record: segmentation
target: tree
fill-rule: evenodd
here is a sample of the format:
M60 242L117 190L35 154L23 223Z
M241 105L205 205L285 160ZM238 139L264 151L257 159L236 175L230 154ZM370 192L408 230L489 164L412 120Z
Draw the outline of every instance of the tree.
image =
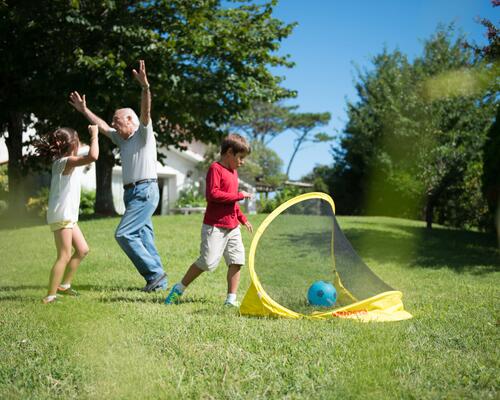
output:
M231 120L230 129L244 133L252 142L259 141L266 146L275 138L289 128L289 120L291 112L297 108L297 106L284 106L278 103L262 102L255 102L244 112L232 121Z
M21 132L33 113L40 120L39 129L48 129L61 124L75 126L82 133L85 122L78 118L66 103L67 94L75 89L87 95L87 102L95 113L109 121L116 108L137 104L139 99L130 71L138 59L146 59L153 94L153 123L158 135L158 144L182 147L181 143L195 139L210 142L220 136L232 116L245 110L255 101L276 101L294 94L280 86L282 78L271 75L269 66L293 66L286 58L275 54L282 40L290 34L294 24L285 24L272 16L277 0L257 5L245 0L222 6L222 1L159 0L147 1L118 0L102 1L98 0L72 1L32 0L21 2L5 1L1 7L2 47L0 54L3 58L0 88L8 97L2 98L0 123L8 138L11 182L21 181L16 167L21 161ZM103 141L97 167L96 212L108 214L113 212L111 193L111 170L115 162L111 143Z
M252 185L263 184L273 187L279 186L285 181L286 177L282 172L283 162L277 153L258 140L250 141L251 153L246 157L244 165L238 171L239 177L244 181ZM206 172L211 163L219 159L219 153L220 145L213 144L207 147L204 160L197 166L200 171Z
M0 56L3 60L0 69L0 137L5 136L9 156L8 169L10 215L19 215L24 208L26 196L24 188L24 178L29 171L27 159L23 154L23 139L22 134L28 124L32 123L33 114L42 114L52 108L56 98L61 102L61 88L66 81L63 67L71 54L71 44L63 28L65 24L64 15L71 6L69 2L55 1L26 1L21 2L5 1L0 3Z
M411 63L400 51L384 52L373 59L373 68L369 71L360 71L356 87L359 99L348 103L348 122L341 138L341 147L332 149L336 163L330 175L334 192L348 190L348 212L392 215L416 218L423 215L430 229L436 216L441 222L455 226L479 225L484 215L484 200L480 192L482 149L493 114L492 101L484 98L484 85L471 72L475 66L469 50L463 48L461 38L452 41L452 31L440 29L435 35L425 42L423 55Z
M484 156L482 182L482 191L488 203L490 216L488 226L491 230L496 224L496 228L500 245L500 165L498 161L498 156L500 153L500 107L498 103L498 94L500 90L498 78L500 74L500 28L488 19L481 19L480 22L487 30L487 34L488 44L484 46L473 45L466 42L465 46L472 49L483 67L479 74L483 76L487 86L486 95L496 100L496 115L494 121L489 130L483 149ZM500 6L500 1L496 0L492 0L492 6L496 7Z
M319 132L312 136L312 132L318 127L327 125L329 122L331 117L330 113L326 112L324 113L292 113L288 120L289 127L296 135L293 146L293 151L286 169L286 176L288 176L293 162L298 152L302 147L302 146L308 142L316 143L329 142L334 138L323 132Z

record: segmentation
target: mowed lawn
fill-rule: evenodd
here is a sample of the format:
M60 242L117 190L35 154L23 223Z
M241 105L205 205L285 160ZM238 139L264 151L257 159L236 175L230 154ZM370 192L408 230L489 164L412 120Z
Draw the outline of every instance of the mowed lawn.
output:
M415 316L411 320L392 323L362 323L340 319L324 321L269 319L241 317L237 311L222 307L226 288L224 264L215 273L204 275L189 288L181 305L167 307L163 303L166 293L145 294L137 290L145 284L112 237L118 218L84 221L80 224L92 250L82 264L74 283L81 294L78 298L64 298L60 303L48 306L41 305L55 251L52 235L46 226L0 230L0 399L198 399L396 399L498 399L500 383L500 255L494 238L481 233L436 228L428 234L421 222L375 217L339 217L340 225L362 258L385 282L404 293L405 308ZM201 215L154 217L156 241L172 283L177 281L198 254ZM248 270L243 269L239 298L243 297L249 282ZM252 237L244 231L243 235L247 251ZM265 216L250 218L256 228Z

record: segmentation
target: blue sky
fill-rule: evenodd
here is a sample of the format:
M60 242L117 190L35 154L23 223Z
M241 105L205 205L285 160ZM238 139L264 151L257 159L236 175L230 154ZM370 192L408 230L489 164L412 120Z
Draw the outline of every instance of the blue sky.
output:
M357 1L341 0L281 0L275 10L274 16L288 23L299 22L294 31L282 44L279 54L289 54L296 65L291 69L282 68L272 70L277 75L286 76L284 86L298 91L298 97L286 103L299 105L299 112L330 112L332 116L331 124L325 129L330 134L343 129L346 121L346 99L356 99L354 88L355 64L361 67L369 67L371 57L381 52L385 46L390 50L397 48L412 58L422 53L422 40L430 37L436 30L439 23L452 23L473 42L486 44L485 28L475 21L479 17L485 17L497 23L500 15L500 7L492 8L490 0L361 0ZM317 164L331 164L330 144L311 145L297 154L290 173L291 179L298 179L310 171ZM286 166L292 153L293 133L285 132L269 145L281 156Z

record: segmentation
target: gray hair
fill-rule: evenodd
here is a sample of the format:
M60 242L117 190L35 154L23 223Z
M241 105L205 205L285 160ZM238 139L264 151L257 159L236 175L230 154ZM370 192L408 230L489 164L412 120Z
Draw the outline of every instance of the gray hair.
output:
M139 127L140 122L139 118L136 113L132 108L123 108L116 111L124 111L131 117L133 124L137 127Z

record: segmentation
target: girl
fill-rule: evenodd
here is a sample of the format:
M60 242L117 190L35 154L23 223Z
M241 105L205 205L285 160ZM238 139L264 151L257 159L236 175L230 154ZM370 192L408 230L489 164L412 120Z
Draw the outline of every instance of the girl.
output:
M83 235L77 224L79 212L80 194L81 187L80 180L82 166L97 160L99 151L98 142L98 126L89 124L90 142L90 149L87 155L78 155L80 144L77 132L70 128L60 128L38 141L35 145L40 156L52 160L52 174L47 217L47 221L54 236L57 252L57 259L52 268L49 281L48 295L41 301L45 304L53 303L56 299L57 292L74 295L78 295L71 287L71 282L82 259L87 255L89 248ZM75 250L72 256L72 246Z

